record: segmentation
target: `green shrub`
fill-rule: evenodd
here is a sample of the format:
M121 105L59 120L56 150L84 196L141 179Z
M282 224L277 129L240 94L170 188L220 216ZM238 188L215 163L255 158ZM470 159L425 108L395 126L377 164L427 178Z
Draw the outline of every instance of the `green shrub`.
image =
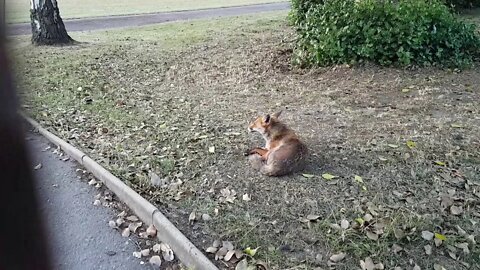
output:
M320 4L323 4L324 0L292 0L291 11L289 15L290 17L291 22L295 25L299 24L299 23L304 21L307 12L310 8Z
M385 65L399 65L406 66L414 64L423 66L428 65L463 66L471 64L475 57L479 55L480 47L480 40L475 30L475 26L458 20L441 1L410 0L397 1L381 0L325 0L323 4L312 6L308 9L302 20L297 20L295 25L298 32L298 38L296 52L296 60L302 64L313 65L325 65L366 61L376 62Z

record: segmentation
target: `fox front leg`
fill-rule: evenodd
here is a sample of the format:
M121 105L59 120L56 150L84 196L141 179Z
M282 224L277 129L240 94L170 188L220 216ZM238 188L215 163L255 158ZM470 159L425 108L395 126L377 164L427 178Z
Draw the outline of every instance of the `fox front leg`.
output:
M267 149L257 147L257 148L252 149L249 153L249 155L257 154L261 156L263 160L264 159L265 161L268 151Z

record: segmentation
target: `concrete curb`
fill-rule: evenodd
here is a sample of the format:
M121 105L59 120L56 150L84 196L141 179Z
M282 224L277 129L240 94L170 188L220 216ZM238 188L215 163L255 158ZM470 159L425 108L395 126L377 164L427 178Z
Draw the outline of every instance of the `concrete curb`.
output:
M154 224L158 231L157 236L159 240L168 244L174 251L176 256L188 267L197 270L219 270L216 266L197 248L153 205L100 165L81 151L71 145L45 129L41 127L39 123L28 117L23 115L24 118L45 137L52 143L60 147L66 153L86 168L90 172L101 181L113 192L117 195L119 199L127 205L146 224Z

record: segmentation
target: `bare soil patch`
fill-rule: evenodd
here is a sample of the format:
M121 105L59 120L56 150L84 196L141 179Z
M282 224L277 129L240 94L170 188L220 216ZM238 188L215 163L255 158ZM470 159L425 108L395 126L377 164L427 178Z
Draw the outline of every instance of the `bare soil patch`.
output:
M480 215L480 72L477 68L461 71L431 69L407 70L370 66L352 67L342 66L304 71L290 65L293 35L282 14L270 18L220 19L205 26L202 22L194 23L205 35L177 46L169 46L172 41L145 39L132 32L121 32L112 40L61 48L33 48L26 46L16 50L19 75L23 76L24 102L29 113L53 131L88 153L154 203L201 249L207 249L215 239L230 240L238 247L260 248L254 258L265 261L271 269L312 269L317 267L355 270L363 262L382 263L386 269L412 269L416 264L423 269L475 269L480 262L478 242ZM312 153L305 173L278 178L265 177L252 170L243 154L249 148L261 144L260 138L250 135L246 129L248 122L257 115L284 109L283 118L304 140ZM149 171L155 172L164 180L163 187L151 187ZM192 211L212 216L212 220L188 222ZM329 257L344 252L347 257L335 263ZM236 195L225 201L225 189L234 190ZM337 177L327 181L322 175L327 173ZM218 262L221 268L233 267L230 263ZM250 201L242 200L245 193L251 197ZM422 231L437 233L432 238Z

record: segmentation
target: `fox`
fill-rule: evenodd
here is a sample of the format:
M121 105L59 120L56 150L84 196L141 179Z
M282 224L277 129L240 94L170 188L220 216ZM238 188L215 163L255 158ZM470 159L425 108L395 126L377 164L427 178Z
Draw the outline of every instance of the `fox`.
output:
M257 132L261 134L265 141L265 148L257 147L252 149L246 153L251 165L255 170L259 170L263 174L269 176L283 176L303 169L308 152L306 145L301 141L294 131L285 124L279 120L282 110L271 115L267 114L259 117L250 124L248 128L248 132Z

